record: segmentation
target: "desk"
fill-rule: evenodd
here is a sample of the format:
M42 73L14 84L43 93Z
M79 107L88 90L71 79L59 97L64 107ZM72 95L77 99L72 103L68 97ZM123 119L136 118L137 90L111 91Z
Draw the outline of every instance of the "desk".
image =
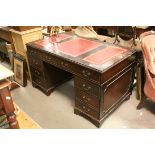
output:
M9 88L9 87L11 83L11 82L5 79L8 77L13 76L13 72L9 70L0 64L0 116L2 117L6 116L8 124L9 125L8 128L11 128L16 129L14 128L19 128L19 127L18 123L16 119L16 115L14 113L14 109L15 111L13 104L13 102ZM1 126L1 121L0 124ZM6 127L6 124L5 125Z
M74 113L82 116L86 118L98 127L102 124L107 116L111 113L125 100L129 99L132 91L133 83L133 78L135 70L136 56L136 52L129 49L125 49L123 53L116 56L102 63L102 60L98 54L104 54L104 49L110 46L110 47L119 48L118 46L109 43L105 43L98 41L90 40L81 38L74 35L69 35L69 38L62 39L58 44L57 49L49 44L48 39L40 40L33 42L27 44L29 62L32 79L32 85L41 89L47 96L53 91L55 87L64 82L74 76L75 102ZM99 60L96 62L95 56ZM111 53L110 49L107 53Z

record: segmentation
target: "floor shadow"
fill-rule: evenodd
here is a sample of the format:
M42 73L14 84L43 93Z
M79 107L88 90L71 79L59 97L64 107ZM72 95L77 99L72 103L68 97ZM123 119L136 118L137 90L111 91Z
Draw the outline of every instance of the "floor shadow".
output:
M146 99L145 102L147 102L147 106L146 104L145 109L149 110L151 113L155 114L155 102L152 101L148 99Z

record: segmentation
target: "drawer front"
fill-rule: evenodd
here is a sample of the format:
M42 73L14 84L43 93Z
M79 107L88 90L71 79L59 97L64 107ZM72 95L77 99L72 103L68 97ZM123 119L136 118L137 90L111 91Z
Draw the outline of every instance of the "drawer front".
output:
M32 74L32 81L36 83L38 85L42 87L44 87L45 86L45 82L43 78L41 77L35 76L37 75Z
M41 71L42 71L42 67L43 69L42 65L42 61L41 60L34 57L31 57L29 60L30 65L34 67L35 68L36 68Z
M97 119L99 119L99 112L98 112L91 108L86 105L79 102L76 102L76 103L75 107L78 108L78 109L86 114L88 114L88 115Z
M101 83L103 83L108 80L114 76L115 76L119 73L126 69L126 68L130 66L134 66L135 64L136 56L134 53L132 56L128 57L113 67L108 70L103 74L102 73L101 79Z
M96 72L81 66L77 66L76 69L77 75L78 75L83 78L87 80L90 80L96 83L100 83L100 74Z
M43 61L44 61L53 65L57 67L65 70L70 72L74 72L74 68L73 70L74 66L74 64L63 59L56 57L56 56L45 53L42 54Z
M36 76L43 77L43 72L40 71L32 67L30 67L31 73L32 74Z
M28 52L30 59L31 57L40 58L40 52L39 51L34 49L28 48Z
M90 95L94 95L98 97L100 96L100 87L98 85L92 84L92 83L82 79L78 78L75 77L74 82L75 80L75 87L82 90L87 91L87 93L92 94Z
M99 111L99 98L96 97L86 93L85 91L81 91L80 89L75 88L75 97L76 101L83 103L89 107L90 107L95 110Z
M81 77L85 79L90 80L95 82L100 83L100 77L99 73L96 72L81 66L80 65L73 62L70 62L59 57L57 57L53 55L46 53L42 53L42 55L41 55L44 61L49 63L55 66L70 72L71 73L72 73Z

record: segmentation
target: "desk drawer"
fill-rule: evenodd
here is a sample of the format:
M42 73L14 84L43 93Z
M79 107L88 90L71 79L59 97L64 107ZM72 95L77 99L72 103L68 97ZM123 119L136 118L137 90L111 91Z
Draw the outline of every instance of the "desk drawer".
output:
M67 60L65 60L62 58L49 54L45 53L45 55L43 52L42 56L44 61L45 61L55 66L70 72L81 77L85 79L94 81L95 82L100 83L100 77L99 73L98 73L87 68L83 67L75 62L71 62Z
M32 81L36 83L38 85L42 87L44 87L45 86L45 82L43 78L41 77L35 76L37 75L32 74Z
M74 80L75 82L75 87L77 87L77 88L87 92L88 93L92 95L94 95L98 97L99 97L100 93L100 87L99 86L87 81L80 78L76 78L76 76Z
M42 54L43 59L44 61L49 63L62 69L66 70L73 71L74 65L74 64L63 59L57 57L53 55L48 54L44 53L46 54Z
M89 107L90 107L95 110L98 111L99 111L99 98L96 97L92 95L88 94L84 91L82 91L79 89L75 88L75 94L76 98L75 96L76 101L81 102L79 103L83 103Z
M42 65L42 61L41 60L34 57L30 57L29 60L30 65L34 67L35 68L36 68L41 71L42 71L43 66Z
M75 68L76 74L81 77L87 80L90 80L96 83L100 83L100 74L99 73L84 67L77 65Z
M99 119L99 112L96 111L84 104L79 102L76 102L76 106L74 107L78 108L78 109L86 114L88 114L88 115L93 117L97 119Z
M103 74L102 73L101 79L101 83L103 83L108 80L112 78L112 77L117 75L119 73L124 71L122 70L126 70L125 69L130 67L134 68L134 67L136 63L135 64L136 59L136 55L134 54L130 56L125 59L116 65L109 69Z
M43 77L43 73L37 69L36 69L32 67L30 67L31 73L33 75Z
M29 58L33 57L38 58L40 58L40 52L39 51L34 49L29 49L28 47L28 50Z

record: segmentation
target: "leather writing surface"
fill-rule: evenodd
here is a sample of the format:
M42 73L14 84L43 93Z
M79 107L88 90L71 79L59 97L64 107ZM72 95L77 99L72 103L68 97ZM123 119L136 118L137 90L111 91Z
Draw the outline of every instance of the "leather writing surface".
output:
M97 64L102 64L114 58L115 57L119 56L123 53L127 51L127 49L124 49L120 47L109 46L105 48L92 54L87 57L82 60L84 60L90 63Z
M76 57L81 55L94 49L104 44L97 42L89 40L88 40L81 38L76 38L74 39L69 41L63 42L58 45L59 51L64 53L65 54L69 55L73 57Z
M62 41L71 37L70 35L64 34L58 34L57 36L53 36L49 38L46 38L42 40L36 41L35 43L41 46L47 46L53 42L58 42Z

